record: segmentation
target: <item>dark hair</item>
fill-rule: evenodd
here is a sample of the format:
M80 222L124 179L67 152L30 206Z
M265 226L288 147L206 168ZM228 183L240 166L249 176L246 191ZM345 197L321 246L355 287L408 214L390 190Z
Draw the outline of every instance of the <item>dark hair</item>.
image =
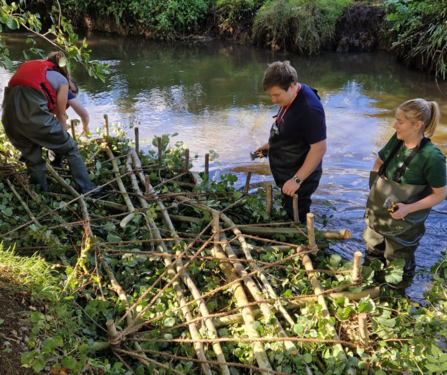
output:
M52 52L48 55L47 56L46 60L54 64L55 66L55 70L60 73L69 81L69 74L67 69L66 66L61 67L59 64L60 59L61 59L65 56L64 52L60 51L56 52Z
M75 79L70 75L69 78L69 87L72 93L76 95L79 93L79 88Z
M270 64L264 74L264 77L262 83L264 91L267 91L276 86L286 91L289 89L291 83L297 84L298 80L298 76L296 70L291 66L289 61L282 62L278 61Z
M421 128L422 134L431 137L434 133L436 129L440 119L440 111L437 102L433 101L427 101L423 99L418 98L407 101L401 105L397 108L402 111L407 119L412 123L416 123L416 122L420 121L424 124Z

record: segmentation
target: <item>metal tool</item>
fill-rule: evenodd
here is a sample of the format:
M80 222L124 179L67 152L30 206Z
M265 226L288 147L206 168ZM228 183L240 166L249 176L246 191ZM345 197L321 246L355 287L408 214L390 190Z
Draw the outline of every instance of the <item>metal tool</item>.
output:
M390 200L392 199L388 197L385 201L383 207L387 209L388 211L393 213L397 211L399 208L395 203ZM405 218L402 218L403 221L405 221Z
M252 160L254 160L258 158L263 158L268 157L268 150L259 150L261 151L250 152L251 161Z

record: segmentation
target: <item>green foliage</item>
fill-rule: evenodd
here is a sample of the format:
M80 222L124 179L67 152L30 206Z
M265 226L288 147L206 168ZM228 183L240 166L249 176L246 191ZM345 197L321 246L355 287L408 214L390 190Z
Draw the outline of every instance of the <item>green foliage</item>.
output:
M140 28L141 32L158 39L167 40L171 40L180 34L193 33L199 23L204 17L206 13L208 4L206 0L143 0L139 1L133 0L120 1L108 0L87 0L81 2L77 0L62 0L62 4L66 7L68 12L84 15L89 15L102 22L110 20L116 24L119 31L127 23L133 24L136 29Z
M253 36L254 40L257 44L268 45L274 50L279 49L298 51L302 53L311 54L317 53L328 45L334 36L336 22L340 18L344 11L352 2L351 0L317 0L313 1L301 0L269 0L261 8L256 15L255 22L253 28Z
M52 22L51 27L44 33L42 29L42 25L39 14L33 14L27 10L27 2L21 0L19 3L13 2L9 6L4 0L0 8L0 32L2 32L4 24L9 30L17 30L22 28L35 35L42 41L44 40L54 46L58 50L63 50L66 54L67 58L63 61L69 71L73 70L76 64L80 64L85 67L89 75L104 81L104 74L108 73L108 67L96 61L90 61L90 52L86 39L79 43L77 34L74 32L70 21L63 15L60 6L53 6L49 12L49 16ZM45 58L44 51L38 47L38 42L33 38L28 38L27 43L31 45L27 52L23 51L24 56L26 60L30 59L29 53L40 58ZM12 69L12 64L9 57L9 51L0 36L0 65L8 69Z
M234 25L234 23L246 17L253 17L253 15L259 8L259 7L265 3L265 0L213 0L212 3L210 12L214 14L214 16L218 18L218 22L219 28L221 32L226 31L231 33L231 29Z
M445 80L447 66L446 62L447 46L447 26L445 23L447 12L447 4L445 0L425 0L421 1L399 0L388 0L384 2L386 14L386 21L384 25L384 37L389 43L393 43L392 49L396 51L398 57L402 59L408 65L414 66L435 73L436 76L440 76Z

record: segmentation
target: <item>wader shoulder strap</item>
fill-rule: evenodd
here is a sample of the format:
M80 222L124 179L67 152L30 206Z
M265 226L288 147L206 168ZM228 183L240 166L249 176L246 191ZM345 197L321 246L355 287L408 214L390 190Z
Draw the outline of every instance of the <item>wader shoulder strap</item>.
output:
M384 175L385 171L389 164L392 159L401 147L403 142L404 141L399 141L388 157L384 162L379 169L378 174L381 178Z
M399 182L401 181L401 178L409 164L420 150L421 149L431 140L429 139L424 137L421 141L419 145L413 149L413 150L406 160L404 162L401 167L398 168L394 173L394 181Z

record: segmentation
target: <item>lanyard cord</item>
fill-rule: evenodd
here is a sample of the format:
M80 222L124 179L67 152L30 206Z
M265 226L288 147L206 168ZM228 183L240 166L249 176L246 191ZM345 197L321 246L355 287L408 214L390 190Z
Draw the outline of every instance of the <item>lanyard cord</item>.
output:
M301 84L298 83L298 88L294 97L290 103L285 107L281 107L278 112L278 114L276 120L278 127L283 119L287 111L295 99L299 92L301 88Z

